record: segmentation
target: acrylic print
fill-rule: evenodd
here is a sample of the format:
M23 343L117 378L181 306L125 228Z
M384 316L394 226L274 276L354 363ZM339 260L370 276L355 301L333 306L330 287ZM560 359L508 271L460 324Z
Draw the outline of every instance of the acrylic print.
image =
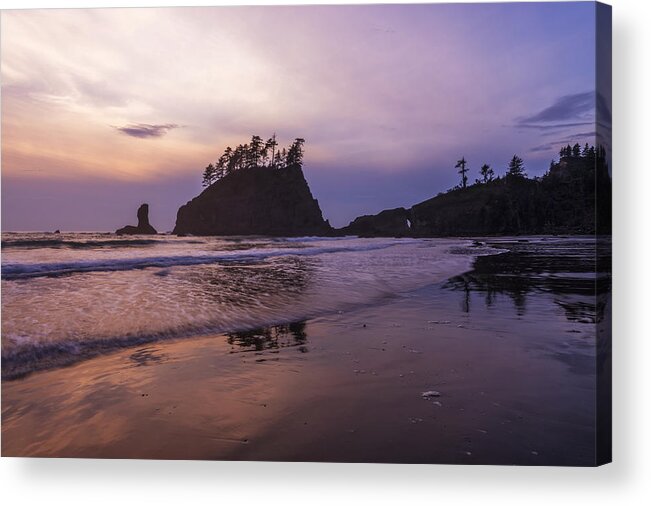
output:
M611 188L610 7L596 3L530 3L31 10L2 11L2 455L10 456L521 465L595 466L610 461L610 194Z

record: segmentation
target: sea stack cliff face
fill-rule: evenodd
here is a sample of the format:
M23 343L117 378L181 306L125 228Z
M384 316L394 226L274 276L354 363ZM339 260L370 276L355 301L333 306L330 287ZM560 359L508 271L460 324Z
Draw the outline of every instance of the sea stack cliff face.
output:
M172 233L180 235L253 235L286 236L321 235L332 233L328 222L324 220L317 200L313 198L300 166L293 165L284 168L254 167L238 170L209 186L198 196L179 208L175 227Z
M137 226L128 225L117 230L115 234L122 235L148 235L157 234L156 230L149 222L148 214L149 210L148 204L144 203L139 207L137 212L138 224Z

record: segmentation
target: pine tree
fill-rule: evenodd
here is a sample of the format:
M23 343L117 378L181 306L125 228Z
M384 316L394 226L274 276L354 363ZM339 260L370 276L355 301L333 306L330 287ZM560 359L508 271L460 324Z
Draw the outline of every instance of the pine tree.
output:
M283 168L282 154L280 150L275 153L273 165L274 168L277 169Z
M223 171L224 177L228 175L234 171L233 156L233 150L229 145L225 150L223 155L225 162Z
M571 155L575 158L579 158L581 154L581 149L579 144L577 143L572 147Z
M468 179L466 174L468 171L467 167L466 169L467 162L463 156L462 159L458 160L455 166L455 169L459 169L458 172L461 176L461 187L465 189L467 186L467 179Z
M221 179L227 175L227 171L229 160L229 156L224 152L220 157L216 163L215 166L216 179L218 180Z
M523 178L527 176L524 169L524 164L522 159L515 154L509 163L507 173L507 177L514 178Z
M233 150L229 145L216 162L210 164L204 169L202 182L204 186L208 186L221 179L228 176L237 170L254 167L262 167L278 169L294 165L302 167L304 154L304 146L305 140L301 138L296 138L287 151L286 147L281 150L277 149L278 144L275 133L265 142L261 137L256 135L252 136L250 144L240 144Z
M561 148L560 153L560 159L572 157L572 148L569 144L563 148Z
M235 149L233 153L232 160L232 170L239 170L246 167L247 161L248 146L240 144Z
M276 154L276 148L278 144L276 140L276 133L274 133L272 137L267 140L265 146L268 154L269 149L270 151L271 149L271 153L270 164L271 168L275 168Z
M204 170L202 184L202 186L207 187L214 183L216 179L215 167L211 162Z
M247 167L254 167L259 166L262 154L262 150L264 146L261 136L253 135L248 150L248 160Z
M277 159L276 167L279 168L285 168L287 165L287 152L286 148L284 148L276 153Z
M303 157L304 155L303 147L305 140L301 138L296 138L290 147L287 153L286 158L286 165L289 166L297 165L302 168Z

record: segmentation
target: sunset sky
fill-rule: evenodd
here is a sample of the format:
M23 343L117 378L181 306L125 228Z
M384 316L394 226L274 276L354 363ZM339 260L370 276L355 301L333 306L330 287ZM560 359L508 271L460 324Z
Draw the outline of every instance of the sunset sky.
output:
M568 142L594 143L595 97L595 4L583 3L206 8L4 11L1 18L2 128L2 230L112 230L134 221L138 204L149 202L151 223L162 232L173 228L177 208L201 191L201 170L228 146L248 141L252 133L267 138L275 131L282 145L299 136L306 139L305 175L326 217L336 226L344 225L358 215L416 203L458 183L454 163L463 155L470 163L472 181L482 163L489 163L501 175L515 152L523 158L529 175L543 174L560 146Z

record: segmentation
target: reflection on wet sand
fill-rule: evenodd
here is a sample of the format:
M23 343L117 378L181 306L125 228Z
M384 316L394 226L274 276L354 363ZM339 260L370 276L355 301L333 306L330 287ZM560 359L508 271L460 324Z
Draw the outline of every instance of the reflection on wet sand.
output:
M271 418L280 417L289 400L286 392L292 392L291 400L299 400L296 391L297 373L303 365L302 353L294 347L287 347L285 360L273 368L265 367L256 360L236 360L225 337L217 335L148 345L134 350L123 350L64 368L37 373L23 379L3 383L2 428L3 455L117 458L223 458L248 441ZM305 341L307 330L304 322L266 329L271 338ZM267 353L279 353L280 349L268 349Z
M273 350L281 348L298 346L299 351L303 353L309 351L305 345L307 340L306 325L306 321L300 321L287 324L229 333L226 334L228 344L236 346L245 350L234 350L237 351L254 351Z
M506 295L511 299L518 316L526 316L528 296L535 293L553 293L555 303L562 307L568 319L583 323L594 323L602 320L610 290L610 276L608 272L594 273L597 266L606 266L610 256L610 249L605 245L600 249L598 259L594 241L580 239L559 241L537 241L531 244L530 240L487 242L496 247L508 248L508 253L477 258L472 271L451 279L445 284L446 288L462 292L461 307L464 312L470 312L470 292L476 292L484 295L485 305L489 307L494 305L496 295Z
M141 348L133 352L129 357L136 367L139 367L153 365L167 360L168 356L164 353L162 353L158 347L150 346L152 347L147 347Z

